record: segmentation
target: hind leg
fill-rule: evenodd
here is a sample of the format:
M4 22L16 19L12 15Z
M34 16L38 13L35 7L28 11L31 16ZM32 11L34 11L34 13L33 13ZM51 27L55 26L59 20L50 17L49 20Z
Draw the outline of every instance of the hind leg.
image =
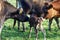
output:
M41 30L44 36L44 40L46 40L46 32L42 26L41 25Z
M32 27L30 26L29 37L30 38L31 37Z
M49 20L49 29L48 27L49 31L51 30L51 26L53 18L52 18L50 19Z
M58 18L55 18L55 20L59 29L60 29L59 21Z
M35 28L36 38L36 40L38 40L38 31L37 26L33 27Z
M44 36L44 40L46 40L46 32L43 26L42 27L42 23L40 23L40 25L39 25L42 33L43 33Z
M25 31L24 22L22 22L23 29L23 33Z
M20 30L20 21L18 21L18 30Z
M16 23L16 19L14 19L13 27L13 29Z
M42 33L43 33L44 36L44 40L46 40L46 32L43 26L42 25L42 21L41 20L39 24L39 28L40 28Z

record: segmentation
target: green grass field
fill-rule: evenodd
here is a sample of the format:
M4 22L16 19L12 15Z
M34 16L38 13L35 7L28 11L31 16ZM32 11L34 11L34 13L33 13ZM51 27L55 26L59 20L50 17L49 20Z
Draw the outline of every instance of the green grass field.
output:
M25 32L21 32L22 30L22 25L20 25L20 31L18 31L17 26L16 24L14 30L13 27L13 21L15 20L11 19L7 19L9 20L5 21L4 26L2 33L2 40L35 40L35 34L34 29L33 27L33 32L30 34L32 35L30 39L28 39L29 29L29 23L27 22L25 22L25 27L26 31ZM59 31L55 21L53 19L53 22L51 26L52 31L48 31L48 20L45 20L43 23L43 27L45 28L47 35L46 33L47 40L60 40L60 29ZM38 39L41 40L43 40L43 35L41 31L39 31L38 35ZM16 4L14 0L9 0L9 2L15 6L15 4Z

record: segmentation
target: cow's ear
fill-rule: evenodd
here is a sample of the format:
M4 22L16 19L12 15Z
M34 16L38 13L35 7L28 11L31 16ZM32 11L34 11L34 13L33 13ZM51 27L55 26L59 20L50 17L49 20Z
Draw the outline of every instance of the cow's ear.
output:
M48 8L48 9L53 8L53 5L50 4Z
M52 6L54 5L50 4L50 8L54 7Z

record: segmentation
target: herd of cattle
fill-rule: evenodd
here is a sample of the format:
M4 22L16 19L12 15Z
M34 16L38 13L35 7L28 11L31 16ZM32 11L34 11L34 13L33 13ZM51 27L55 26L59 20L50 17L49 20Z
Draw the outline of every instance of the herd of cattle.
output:
M45 2L38 0L28 0L30 1L26 0L20 0L22 8L18 8L18 9L9 3L5 1L1 0L0 1L0 33L1 34L3 27L3 25L4 21L10 18L14 19L14 22L13 29L15 24L16 24L16 20L18 20L18 28L19 30L20 22L23 22L21 23L28 21L30 25L30 28L29 39L31 36L32 27L34 27L36 34L36 40L38 40L38 28L40 28L44 36L44 40L48 40L46 38L46 33L42 25L43 19L49 19L49 30L51 30L51 26L50 28L53 18L54 18L57 24L58 28L60 28L58 19L60 16L60 0L55 0L57 1L52 0L48 3L49 2ZM23 27L23 31L25 31L24 26ZM30 15L30 17L26 16L29 15ZM1 35L0 35L0 39L1 39ZM22 12L20 12L21 10ZM23 8L23 11L22 10Z

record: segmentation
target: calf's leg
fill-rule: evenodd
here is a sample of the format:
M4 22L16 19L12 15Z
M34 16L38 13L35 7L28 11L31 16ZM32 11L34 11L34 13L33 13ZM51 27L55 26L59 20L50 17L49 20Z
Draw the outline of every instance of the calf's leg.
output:
M36 36L36 40L38 40L38 31L37 26L33 27L35 28Z
M50 19L49 20L49 28L48 28L50 32L51 30L51 26L53 18L52 18Z
M42 21L40 21L39 24L39 26L44 36L44 40L46 40L46 32L43 27L42 25Z
M41 25L41 30L44 36L44 40L46 40L46 32L42 26Z
M32 27L30 25L29 35L29 39L31 37Z
M24 22L22 22L23 29L23 33L25 31Z
M20 21L18 21L18 30L20 30Z
M15 25L16 24L16 20L14 18L13 29Z

